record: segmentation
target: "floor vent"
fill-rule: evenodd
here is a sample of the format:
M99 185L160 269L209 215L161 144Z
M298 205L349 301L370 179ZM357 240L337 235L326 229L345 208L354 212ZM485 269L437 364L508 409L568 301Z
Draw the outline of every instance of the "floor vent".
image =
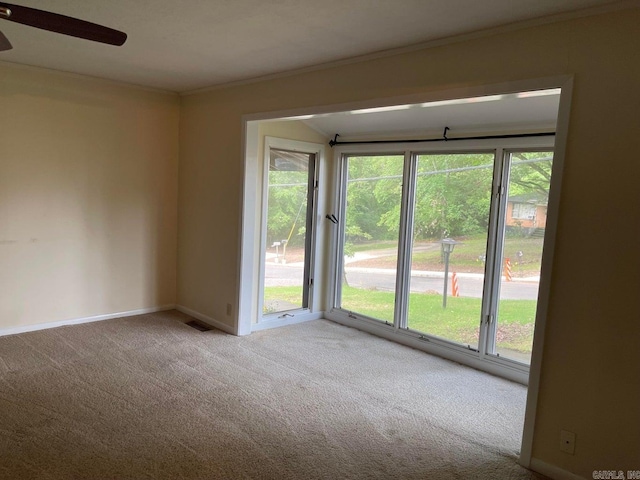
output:
M186 325L187 325L195 329L203 332L206 331L210 331L212 328L204 324L194 320L194 321L187 322Z

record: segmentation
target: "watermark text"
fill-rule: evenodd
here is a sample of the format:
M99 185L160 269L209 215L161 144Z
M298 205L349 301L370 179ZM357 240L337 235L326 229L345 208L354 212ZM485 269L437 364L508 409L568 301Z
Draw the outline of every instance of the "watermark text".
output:
M640 480L640 470L627 470L626 472L622 470L594 470L592 476L592 478L596 480Z

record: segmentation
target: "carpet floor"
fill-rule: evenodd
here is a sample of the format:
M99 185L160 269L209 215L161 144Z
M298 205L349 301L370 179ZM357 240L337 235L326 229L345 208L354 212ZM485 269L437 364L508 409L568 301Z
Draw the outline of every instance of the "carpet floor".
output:
M0 479L374 479L543 479L516 464L523 423L526 387L331 322L322 320L236 337L215 330L202 332L187 326L188 316L172 311L0 337Z

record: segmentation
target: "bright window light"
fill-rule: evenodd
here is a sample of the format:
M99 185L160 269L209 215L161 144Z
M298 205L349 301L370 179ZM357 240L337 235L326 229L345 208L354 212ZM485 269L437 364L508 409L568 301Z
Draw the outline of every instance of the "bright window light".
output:
M309 115L302 115L289 117L285 117L280 120L304 120L314 118L318 116L319 115L315 115L311 114Z
M489 95L487 96L475 97L449 100L430 102L421 104L421 107L427 108L434 107L455 105L479 103L484 102L497 101L502 99L505 97L502 95Z
M561 93L561 89L553 89L541 90L522 92L518 93L517 96L519 98L529 98L534 97L554 95L558 95Z
M363 109L355 110L349 112L352 114L363 114L372 113L387 112L392 111L409 109L412 105L392 105L394 106L379 107Z

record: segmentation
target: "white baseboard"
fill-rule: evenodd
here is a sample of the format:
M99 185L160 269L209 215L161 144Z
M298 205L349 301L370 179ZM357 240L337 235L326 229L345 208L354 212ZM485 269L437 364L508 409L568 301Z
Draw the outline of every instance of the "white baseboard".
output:
M234 335L238 335L234 328L219 321L213 318L191 309L181 305L176 305L175 309L181 312L191 316L195 318L208 325L225 332Z
M558 467L547 463L535 458L532 458L530 464L530 469L536 472L544 475L554 480L586 480L584 477L580 476Z
M175 309L177 307L173 304L160 306L144 308L135 310L79 318L31 325L19 326L0 329L0 336L4 336L30 332L64 326L81 324L124 317L146 314Z

